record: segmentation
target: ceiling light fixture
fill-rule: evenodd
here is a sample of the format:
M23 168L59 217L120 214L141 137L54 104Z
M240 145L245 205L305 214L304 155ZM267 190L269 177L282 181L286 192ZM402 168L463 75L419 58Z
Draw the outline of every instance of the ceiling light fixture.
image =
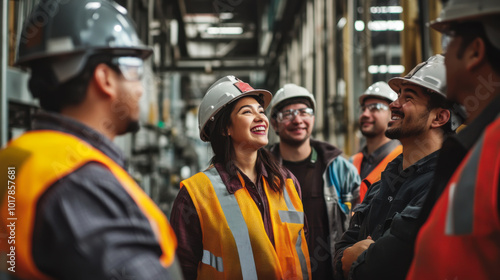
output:
M371 7L370 8L370 12L373 14L387 14L385 13L394 14L399 14L403 12L403 8L400 6L373 6Z
M243 33L243 28L241 27L208 27L206 30L207 34L214 35L239 35Z

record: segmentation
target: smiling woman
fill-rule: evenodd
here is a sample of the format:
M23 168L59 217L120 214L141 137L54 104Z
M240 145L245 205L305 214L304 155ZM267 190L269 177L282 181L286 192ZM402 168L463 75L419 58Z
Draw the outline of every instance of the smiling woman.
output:
M236 162L239 162L238 158L245 158L245 163L250 163L255 161L254 158L258 149L264 146L268 143L267 130L269 126L269 122L262 106L258 101L259 97L242 97L235 105L230 116L230 124L227 129L227 135L231 137L231 141L235 150L236 158ZM253 173L251 168L245 173L249 174ZM253 160L248 161L248 157ZM241 164L236 163L242 168Z
M283 175L277 162L274 162L265 149L260 149L268 143L267 131L269 126L268 120L264 112L263 101L260 97L251 95L239 99L227 105L227 107L217 115L210 133L210 141L214 154L212 161L213 165L220 164L224 165L229 175L233 177L237 175L237 170L248 176L251 181L255 183L257 176L258 168L261 162L271 177L277 177L279 182L283 182ZM276 191L281 191L283 185L273 184L269 187Z
M200 105L199 116L200 138L211 143L214 154L209 169L181 182L181 189L174 203L171 219L174 230L179 238L179 258L186 279L311 279L311 271L307 245L305 237L304 214L300 196L300 189L294 176L286 170L282 169L277 161L263 148L268 142L267 134L269 123L264 111L271 101L271 94L265 90L257 90L233 76L227 76L214 83L208 90Z

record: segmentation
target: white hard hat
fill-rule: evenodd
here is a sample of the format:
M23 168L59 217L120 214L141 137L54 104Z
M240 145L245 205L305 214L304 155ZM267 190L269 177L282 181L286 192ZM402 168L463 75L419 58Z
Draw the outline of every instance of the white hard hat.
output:
M405 84L412 84L420 86L438 94L444 98L446 98L446 69L444 63L444 56L438 54L430 57L428 60L419 64L409 72L406 76L393 78L389 80L388 84L394 91L399 92L402 85ZM465 111L462 105L454 104L448 108L452 114L449 121L451 130L455 131L463 122L465 118Z
M276 107L283 101L294 98L304 98L309 99L313 107L312 109L315 110L316 104L314 96L306 88L290 83L285 85L277 91L272 100L270 105L270 109L271 115Z
M364 103L365 99L370 98L374 98L385 99L390 103L396 100L397 98L397 94L391 88L388 84L382 81L380 81L371 85L359 98L359 103L362 104Z
M199 127L201 140L206 142L210 140L209 132L206 129L210 122L215 122L214 116L224 107L228 104L240 98L247 96L256 96L261 97L264 102L263 106L265 110L272 98L272 95L269 91L260 89L254 89L248 84L233 76L225 76L214 83L207 91L201 102L198 114Z
M428 60L419 64L409 72L406 76L402 77L396 77L389 80L388 83L389 85L394 91L399 92L402 84L407 83L414 84L425 88L440 94L441 95L446 98L446 71L444 63L444 56L439 54L437 55L431 56Z
M430 26L440 32L447 32L451 27L452 23L457 22L475 21L482 22L489 40L495 47L500 49L500 20L497 18L500 13L500 0L449 0L445 7L442 10L438 18L431 22Z

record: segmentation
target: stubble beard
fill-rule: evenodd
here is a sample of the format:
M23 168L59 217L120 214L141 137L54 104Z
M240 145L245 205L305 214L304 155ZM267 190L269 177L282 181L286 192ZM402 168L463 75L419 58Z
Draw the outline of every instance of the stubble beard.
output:
M373 131L364 131L360 129L360 131L364 137L369 138L373 138L379 135L379 134Z
M425 124L416 126L407 129L403 129L403 122L401 122L401 126L397 128L394 128L388 127L386 131L385 132L385 136L391 139L396 139L409 138L413 137L418 136L425 132L426 128L425 129ZM416 120L420 120L428 118L430 112L426 112L415 118L416 119L410 118L408 119L408 123L412 123Z
M385 136L390 139L400 139L400 138L402 134L402 129L400 128L388 128L385 132Z
M305 143L310 137L311 136L307 136L302 139L299 140L291 138L280 138L280 141L290 146L295 147L299 147Z

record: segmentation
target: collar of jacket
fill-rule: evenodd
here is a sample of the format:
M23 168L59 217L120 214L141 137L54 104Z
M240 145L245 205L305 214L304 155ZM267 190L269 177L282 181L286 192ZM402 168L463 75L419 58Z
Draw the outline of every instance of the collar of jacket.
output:
M363 161L366 161L365 160L370 163L378 163L381 161L398 146L401 145L399 141L394 139L395 140L390 140L390 141L381 146L370 154L368 154L366 145L362 148L361 152L363 155Z
M401 154L388 164L384 172L389 172L407 178L414 174L422 174L430 171L435 169L436 165L436 160L440 150L437 150L419 160L409 167L403 170L402 167L403 158L403 154Z
M35 114L33 124L34 130L53 130L73 135L81 139L102 152L122 167L125 168L125 157L123 153L110 139L93 129L74 119L57 113L49 112L43 112Z
M232 177L226 171L222 164L216 163L215 167L217 170L229 193L233 194L237 191L243 187L237 175ZM268 174L262 162L257 170L257 177L259 178L263 175L268 181ZM240 173L246 184L254 184L247 176L236 167ZM257 184L261 184L260 179Z

